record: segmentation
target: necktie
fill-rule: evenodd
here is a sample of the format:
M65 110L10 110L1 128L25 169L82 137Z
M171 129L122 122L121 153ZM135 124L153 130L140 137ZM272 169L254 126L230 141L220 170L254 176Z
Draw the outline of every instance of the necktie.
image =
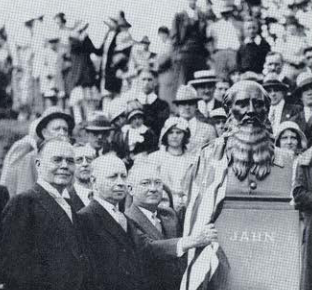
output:
M90 201L93 200L94 195L93 191L90 191L88 194L88 198Z
M101 149L96 149L96 158L99 157L100 153L99 154L100 150Z
M272 108L272 110L270 118L269 117L273 130L275 127L275 108Z
M154 225L160 233L163 233L162 226L160 221L157 217L157 214L155 213L154 212L152 216L154 223Z
M114 211L117 218L117 222L118 222L125 232L127 232L127 220L123 213L122 213L116 208L114 208Z

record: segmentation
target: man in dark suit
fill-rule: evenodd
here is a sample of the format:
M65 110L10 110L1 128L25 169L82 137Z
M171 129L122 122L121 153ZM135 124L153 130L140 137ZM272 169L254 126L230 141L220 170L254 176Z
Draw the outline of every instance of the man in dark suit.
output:
M179 288L182 277L186 264L183 255L188 249L205 246L217 238L217 232L212 225L207 225L203 231L198 234L180 238L182 236L181 225L175 212L170 208L164 208L158 207L162 199L163 184L160 178L159 171L154 164L144 163L134 165L131 171L129 182L132 188L131 193L133 197L133 204L126 211L126 215L136 224L137 232L141 239L140 252L144 263L145 275L149 283L149 290L174 290Z
M85 254L81 236L77 228L77 222L75 214L62 196L63 192L72 180L75 166L74 161L74 153L70 143L57 137L45 142L38 150L38 156L36 160L36 166L38 173L38 179L33 188L12 198L7 205L2 215L0 251L0 267L1 281L5 283L6 289L23 290L31 290L35 289L48 290L88 289L87 280L90 276L88 262Z
M125 198L127 191L126 181L127 173L124 163L118 157L111 155L105 155L95 159L92 165L92 176L94 193L94 197L88 206L79 211L78 213L90 251L90 259L93 263L95 280L95 289L120 290L126 290L147 289L144 280L143 271L137 251L136 243L137 236L133 224L119 211L118 204Z
M269 114L269 119L271 123L274 135L276 133L280 124L285 121L293 121L299 123L299 115L302 109L299 105L292 104L285 102L285 97L289 88L289 87L278 79L275 74L268 74L264 80L263 86L269 94L271 100L271 104Z
M91 179L91 168L90 166L95 156L95 151L90 147L78 144L74 146L75 160L75 164L76 166L75 171L75 175L74 173L75 179L73 185L68 188L68 195L64 196L64 197L76 212L88 205L93 194L92 190Z

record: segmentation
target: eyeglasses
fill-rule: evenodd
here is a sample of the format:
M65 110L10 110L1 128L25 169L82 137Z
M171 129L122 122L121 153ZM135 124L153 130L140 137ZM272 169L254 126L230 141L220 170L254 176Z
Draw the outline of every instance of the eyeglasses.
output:
M52 162L57 165L61 165L64 160L68 165L74 165L75 163L75 162L74 158L67 157L55 156L56 157L52 157Z
M94 158L89 156L81 156L75 159L75 161L76 164L82 164L84 160L89 164L91 164Z

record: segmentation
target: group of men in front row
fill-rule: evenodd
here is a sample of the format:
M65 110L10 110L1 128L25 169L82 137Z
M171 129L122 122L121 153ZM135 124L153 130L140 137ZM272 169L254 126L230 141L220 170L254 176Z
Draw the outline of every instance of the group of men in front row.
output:
M65 138L57 137L46 140L39 146L36 161L38 180L32 189L11 199L4 211L2 220L0 257L1 281L9 289L117 289L178 289L183 271L183 259L179 259L189 248L205 246L216 238L216 231L212 225L207 225L200 234L181 238L181 226L173 210L157 208L162 198L162 184L156 167L142 163L134 167L128 177L124 163L118 157L111 155L101 156L94 160L90 150L85 147L73 147ZM131 185L132 204L125 214L119 211L119 203L125 198L128 191L128 185ZM70 187L74 174L76 177L74 185ZM92 183L92 191L87 187Z
M292 169L292 163L288 155L274 147L271 123L268 119L270 104L269 94L258 83L251 81L242 81L235 84L225 95L223 104L228 117L226 132L202 149L189 177L189 202L186 214L183 237L181 233L182 226L173 210L159 207L162 197L163 184L156 166L143 162L136 163L128 173L122 160L110 153L94 159L89 147L79 146L73 147L65 137L45 138L38 148L35 160L38 178L33 188L12 198L6 206L2 214L0 248L0 281L7 289L28 290L107 289L111 290L138 289L179 289L186 266L185 254L196 249L200 251L217 241L217 231L213 224L219 213L217 206L211 207L211 191L220 203L226 195L241 194L265 194L278 195L280 191L290 193ZM293 192L296 205L309 216L312 208L311 196L312 192L311 178L312 150L308 149L298 160L297 176ZM305 218L306 234L303 272L305 289L311 289L311 243L310 218ZM131 200L124 213L120 212L120 205L126 197ZM195 273L189 272L189 276L194 283L199 283ZM39 126L46 134L49 127ZM228 289L222 286L214 289Z

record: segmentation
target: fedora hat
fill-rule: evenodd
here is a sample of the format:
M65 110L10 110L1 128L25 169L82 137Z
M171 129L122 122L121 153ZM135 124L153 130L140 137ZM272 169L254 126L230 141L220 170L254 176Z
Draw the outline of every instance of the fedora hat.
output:
M312 84L312 73L308 72L303 72L299 74L296 80L296 87L298 87L294 90L293 94L301 94L305 87Z
M202 84L209 83L216 83L219 81L214 70L199 70L201 71L196 71L194 74L194 79L188 82L188 85L190 85L194 87Z
M285 84L279 80L275 74L270 74L265 77L262 86L266 89L274 87L278 88L283 91L288 91L289 87L287 84Z
M108 131L113 129L109 121L104 115L100 114L97 114L93 119L88 122L86 127L85 128L86 131L91 131L95 132Z
M74 119L69 115L63 112L60 108L55 107L51 107L46 110L45 110L40 119L36 128L36 132L38 136L42 139L44 139L44 138L42 134L43 129L47 126L50 121L57 119L61 119L65 120L68 125L69 132L70 136L72 132L75 125Z
M218 108L213 110L210 112L210 117L213 118L227 118L227 116L225 110L222 108Z
M176 95L176 99L174 100L173 101L174 104L179 104L192 102L196 103L197 101L201 100L200 96L199 98L196 91L192 86L188 85L182 85L178 90Z

